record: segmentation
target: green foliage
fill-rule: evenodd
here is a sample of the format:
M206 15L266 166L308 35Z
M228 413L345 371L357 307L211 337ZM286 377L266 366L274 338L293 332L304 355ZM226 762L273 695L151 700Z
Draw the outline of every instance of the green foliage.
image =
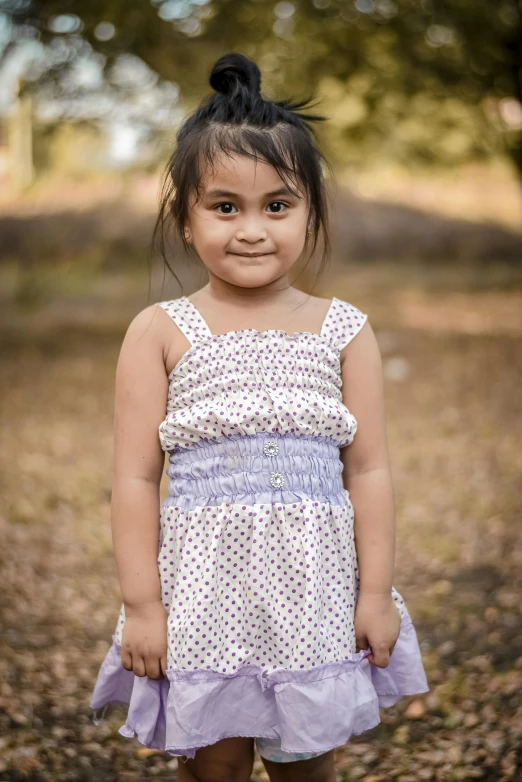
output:
M81 5L81 18L71 15L71 5L58 0L20 5L11 0L11 14L19 30L37 28L41 42L50 44L54 38L83 39L105 58L105 75L110 82L112 65L123 52L139 57L163 79L181 84L183 106L190 111L209 90L208 75L212 63L226 51L237 50L256 59L262 69L264 91L272 97L284 97L316 91L332 118L325 140L337 160L346 162L377 154L402 161L450 165L504 151L522 176L522 10L517 0L477 3L466 0L447 0L442 4L427 0L296 0L275 4L260 0L208 0L186 2L129 0L125 4L100 0ZM75 21L69 34L53 32L53 19L64 14ZM107 40L100 40L99 22L113 24L115 33ZM74 61L74 57L42 76L42 80L54 78Z

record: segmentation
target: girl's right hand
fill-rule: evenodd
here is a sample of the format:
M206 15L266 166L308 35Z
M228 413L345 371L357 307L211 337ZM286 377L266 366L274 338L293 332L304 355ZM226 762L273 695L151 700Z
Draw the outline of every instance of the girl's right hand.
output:
M168 613L161 601L132 607L125 606L125 622L122 634L121 653L121 663L126 670L133 671L138 677L146 676L152 679L160 679L166 677L168 633L167 627Z

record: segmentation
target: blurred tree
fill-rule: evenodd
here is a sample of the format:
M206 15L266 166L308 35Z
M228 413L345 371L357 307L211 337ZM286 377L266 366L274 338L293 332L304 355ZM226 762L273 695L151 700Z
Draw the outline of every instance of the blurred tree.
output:
M71 0L0 0L0 9L12 22L10 34L3 37L3 61L25 40L39 41L49 54L49 62L34 84L39 89L50 82L58 92L66 83L63 76L89 48L100 55L106 82L125 93L125 75L142 60L162 79L180 84L182 101L189 111L208 90L208 68L223 52L237 50L256 59L262 69L265 91L281 98L315 90L325 95L332 121L325 135L334 156L346 162L381 153L398 160L448 164L488 155L500 148L508 155L522 180L522 6L519 0L493 0L477 3L467 0L286 0L150 0L92 0L81 7Z
M360 0L336 3L318 0L316 27L325 20L325 36L321 35L325 52L312 51L306 61L305 80L313 79L313 72L327 72L339 80L349 82L364 79L365 105L368 115L364 123L357 123L352 134L355 139L366 130L365 123L375 117L399 121L408 116L412 122L409 144L418 156L444 160L443 144L472 156L484 154L496 133L522 179L522 3L518 0L500 0L475 3L465 0ZM434 129L434 146L422 149L416 144L415 121L420 118ZM380 128L384 141L391 128L382 123ZM466 135L469 143L464 145L462 135ZM484 135L488 129L491 134L489 139ZM339 17L347 24L339 24Z

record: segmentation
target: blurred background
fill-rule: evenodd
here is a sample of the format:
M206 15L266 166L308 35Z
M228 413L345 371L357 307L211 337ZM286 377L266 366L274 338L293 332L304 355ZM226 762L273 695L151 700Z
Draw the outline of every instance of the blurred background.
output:
M235 50L255 59L262 71L264 94L272 99L318 97L317 112L330 118L316 132L337 176L331 191L333 257L312 293L346 299L369 315L383 354L389 443L397 506L396 586L406 601L417 630L431 691L381 711L381 724L337 750L339 780L522 780L521 480L522 378L522 9L519 0L473 3L469 0L240 0L92 0L88 3L0 0L0 343L1 355L0 508L2 580L0 619L0 779L4 780L136 780L151 776L175 780L177 760L122 738L116 731L125 719L116 711L97 728L88 719L88 703L97 671L110 643L120 604L110 531L114 371L123 335L134 314L154 301L191 293L206 282L204 268L175 255L169 259L183 288L166 270L150 240L159 202L160 179L180 122L210 90L207 76L217 57ZM306 269L295 285L312 291L314 272ZM268 779L256 757L255 780Z

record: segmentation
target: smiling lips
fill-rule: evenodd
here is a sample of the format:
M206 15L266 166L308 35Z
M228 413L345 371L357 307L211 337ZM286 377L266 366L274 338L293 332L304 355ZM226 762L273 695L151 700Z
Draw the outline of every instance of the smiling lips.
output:
M251 254L247 253L233 253L231 254L247 257L260 257L271 254L272 253L253 253Z

